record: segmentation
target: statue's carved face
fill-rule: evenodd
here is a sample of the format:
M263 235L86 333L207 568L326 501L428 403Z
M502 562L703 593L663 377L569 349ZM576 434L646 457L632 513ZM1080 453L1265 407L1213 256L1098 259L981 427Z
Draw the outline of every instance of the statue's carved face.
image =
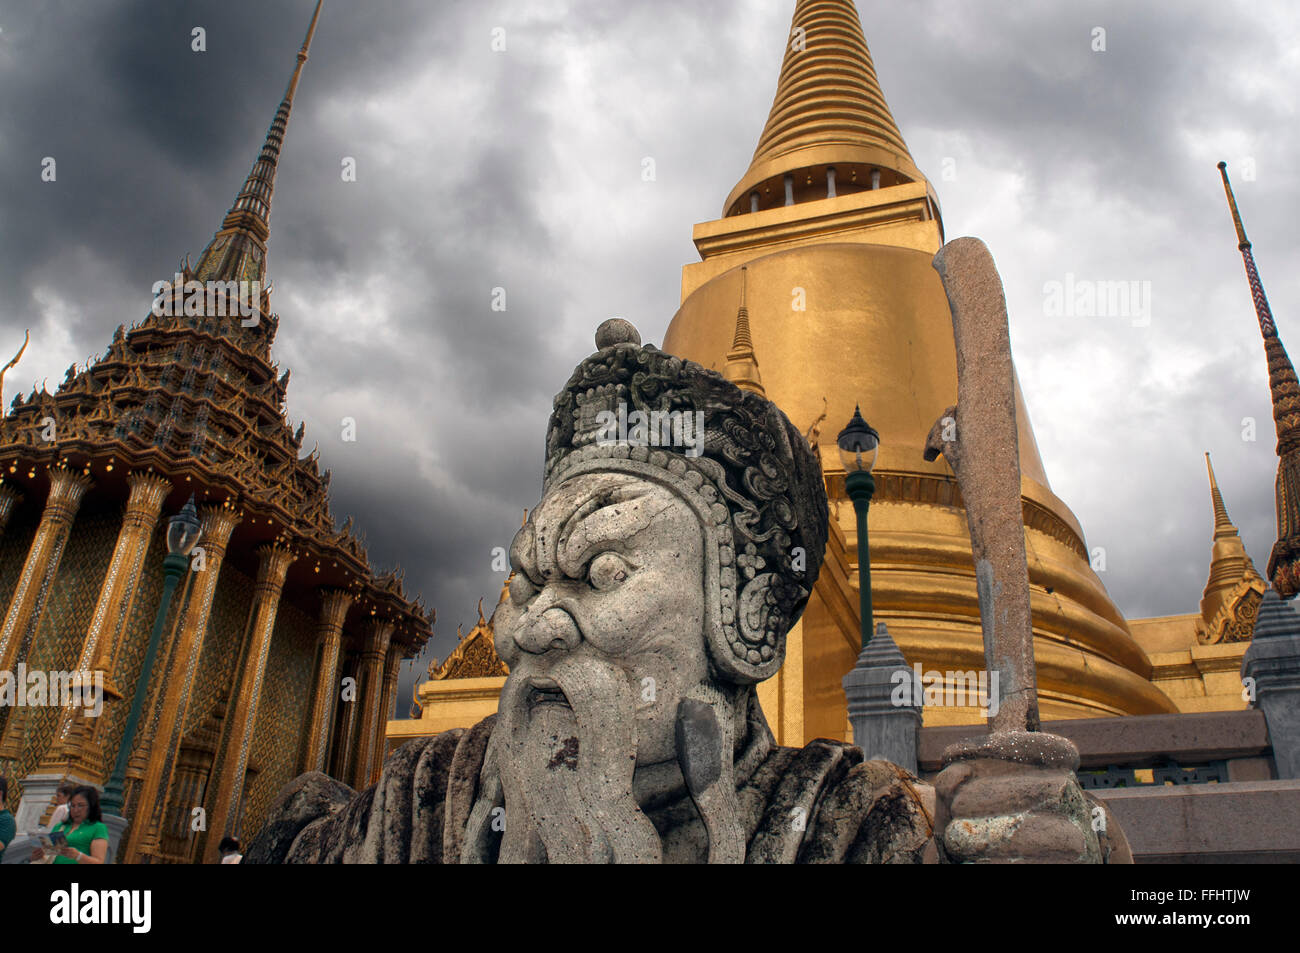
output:
M697 515L676 495L662 486L622 473L594 473L567 480L546 495L516 537L510 554L516 573L495 625L497 652L510 668L509 685L502 700L518 699L520 718L548 707L577 713L579 748L603 743L598 739L582 739L580 728L587 707L620 706L631 700L635 710L635 761L639 767L675 759L674 732L678 701L710 676L704 637L703 535ZM592 721L628 719L630 711L601 712ZM626 684L610 688L610 678Z

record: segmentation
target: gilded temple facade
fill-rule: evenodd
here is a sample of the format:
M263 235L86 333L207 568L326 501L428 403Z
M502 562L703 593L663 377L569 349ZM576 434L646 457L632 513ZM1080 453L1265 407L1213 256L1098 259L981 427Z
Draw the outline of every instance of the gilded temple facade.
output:
M857 533L834 436L858 404L881 436L870 515L870 566L876 620L884 622L909 663L939 674L983 670L983 644L967 520L955 477L943 457L927 464L922 453L931 424L956 400L956 361L948 299L930 260L946 239L937 193L910 154L881 90L853 0L798 0L773 105L749 167L724 201L720 219L695 225L693 239L701 260L682 268L681 304L666 333L662 350L700 363L777 403L819 452L833 515L826 558L807 611L789 635L786 661L780 673L759 686L760 700L780 744L800 746L817 737L852 740L841 679L854 665L860 646ZM1039 703L1044 720L1243 709L1239 669L1266 584L1243 549L1211 471L1213 530L1209 577L1199 612L1153 620L1127 620L1107 594L1078 521L1048 482L1018 382L1016 392L1025 539L1029 567ZM412 721L390 723L390 743L476 722L492 712L505 672L491 651L492 626L481 620L416 692ZM966 724L984 719L978 707L925 708L925 725Z
M337 529L329 505L330 474L284 416L289 372L278 367L269 353L278 325L265 284L270 207L280 150L319 11L318 5L288 85L251 172L212 241L139 323L116 329L104 354L83 366L72 365L57 390L18 394L0 426L0 671L90 672L104 680L104 709L97 718L78 707L0 707L0 768L9 778L23 831L49 816L54 788L65 779L103 787L121 746L136 685L147 679L148 692L127 769L119 862L182 862L214 859L221 837L255 831L280 786L304 770L322 770L359 788L377 778L401 660L416 655L431 634L433 613L405 594L400 572L376 573L349 519ZM151 671L142 668L162 590L167 520L192 498L203 532L163 622L161 648Z

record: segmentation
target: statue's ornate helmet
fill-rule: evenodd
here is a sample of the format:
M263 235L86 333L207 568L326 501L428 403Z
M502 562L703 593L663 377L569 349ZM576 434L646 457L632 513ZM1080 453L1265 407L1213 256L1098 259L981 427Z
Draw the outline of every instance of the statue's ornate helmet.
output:
M753 684L774 675L783 661L787 633L799 619L819 573L828 533L828 508L819 460L805 439L776 405L755 393L739 389L716 372L645 345L629 322L613 319L602 324L596 335L598 351L581 363L555 401L547 432L545 490L579 474L614 471L634 475L669 488L695 510L705 534L706 640L712 661L723 677L738 684ZM628 421L636 411L649 423L642 434L611 435L611 420Z

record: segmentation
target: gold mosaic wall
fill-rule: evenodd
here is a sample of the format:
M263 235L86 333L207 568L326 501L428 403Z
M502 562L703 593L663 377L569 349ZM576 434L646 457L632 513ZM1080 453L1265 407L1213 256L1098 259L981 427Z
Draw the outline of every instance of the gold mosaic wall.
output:
M269 805L282 786L296 776L306 717L310 706L315 650L315 620L310 614L283 600L277 615L253 737L250 762L258 768L245 805L242 828L245 834L259 829ZM240 688L235 684L241 668L240 649L244 638L255 580L228 563L222 569L185 728L187 734L207 717L223 691L232 693ZM219 751L213 770L214 779L224 768ZM209 784L208 794L214 793L217 786Z
M184 734L188 734L206 718L215 706L219 696L224 692L230 693L236 676L239 651L244 636L255 580L228 563L221 567L218 585L215 593L208 627L186 717Z
M45 610L26 657L28 670L65 671L77 666L79 653L121 524L122 512L120 506L109 509L83 509L76 517L55 578L46 597ZM59 709L50 706L29 710L22 756L9 770L14 784L34 770L53 738L60 716ZM16 519L30 520L29 532L6 532L0 540L5 566L3 601L7 605L39 519L43 500L36 505L26 500ZM11 790L11 802L18 801Z
M317 663L315 613L284 601L279 608L255 730L251 759L258 769L244 809L243 832L258 830L276 793L297 774ZM27 661L29 668L63 671L75 666L121 525L123 507L108 500L99 506L92 497L77 515ZM234 692L255 579L229 563L223 565L184 726L186 735L207 718L222 694ZM130 707L130 695L139 678L162 587L163 529L153 532L119 656L115 681L128 697L108 706L100 736L106 769L114 762ZM0 538L0 599L6 603L17 581L40 518L43 501L24 500ZM48 707L31 710L20 760L8 768L15 802L20 793L17 781L35 770L58 729L59 711ZM179 585L163 632L169 639L185 605L189 573ZM166 656L156 664L149 698L156 703ZM354 641L344 632L344 653ZM218 755L213 777L223 769Z
M275 796L285 784L297 776L306 723L310 711L315 655L315 619L296 606L281 602L267 663L267 673L254 732L250 758L260 769L248 793L242 830L246 836L259 829Z

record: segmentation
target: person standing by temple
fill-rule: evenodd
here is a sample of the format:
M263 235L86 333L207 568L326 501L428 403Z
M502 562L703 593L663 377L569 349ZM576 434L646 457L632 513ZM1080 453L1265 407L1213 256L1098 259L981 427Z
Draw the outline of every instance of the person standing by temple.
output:
M8 781L6 777L0 775L0 860L2 862L5 850L16 835L16 823L13 815L7 808L7 799Z
M98 791L94 787L80 786L73 791L68 800L69 818L51 831L51 835L63 834L67 842L58 849L54 864L106 864L109 841L109 832L102 820ZM45 856L42 848L35 848L32 857L33 861L40 860Z

